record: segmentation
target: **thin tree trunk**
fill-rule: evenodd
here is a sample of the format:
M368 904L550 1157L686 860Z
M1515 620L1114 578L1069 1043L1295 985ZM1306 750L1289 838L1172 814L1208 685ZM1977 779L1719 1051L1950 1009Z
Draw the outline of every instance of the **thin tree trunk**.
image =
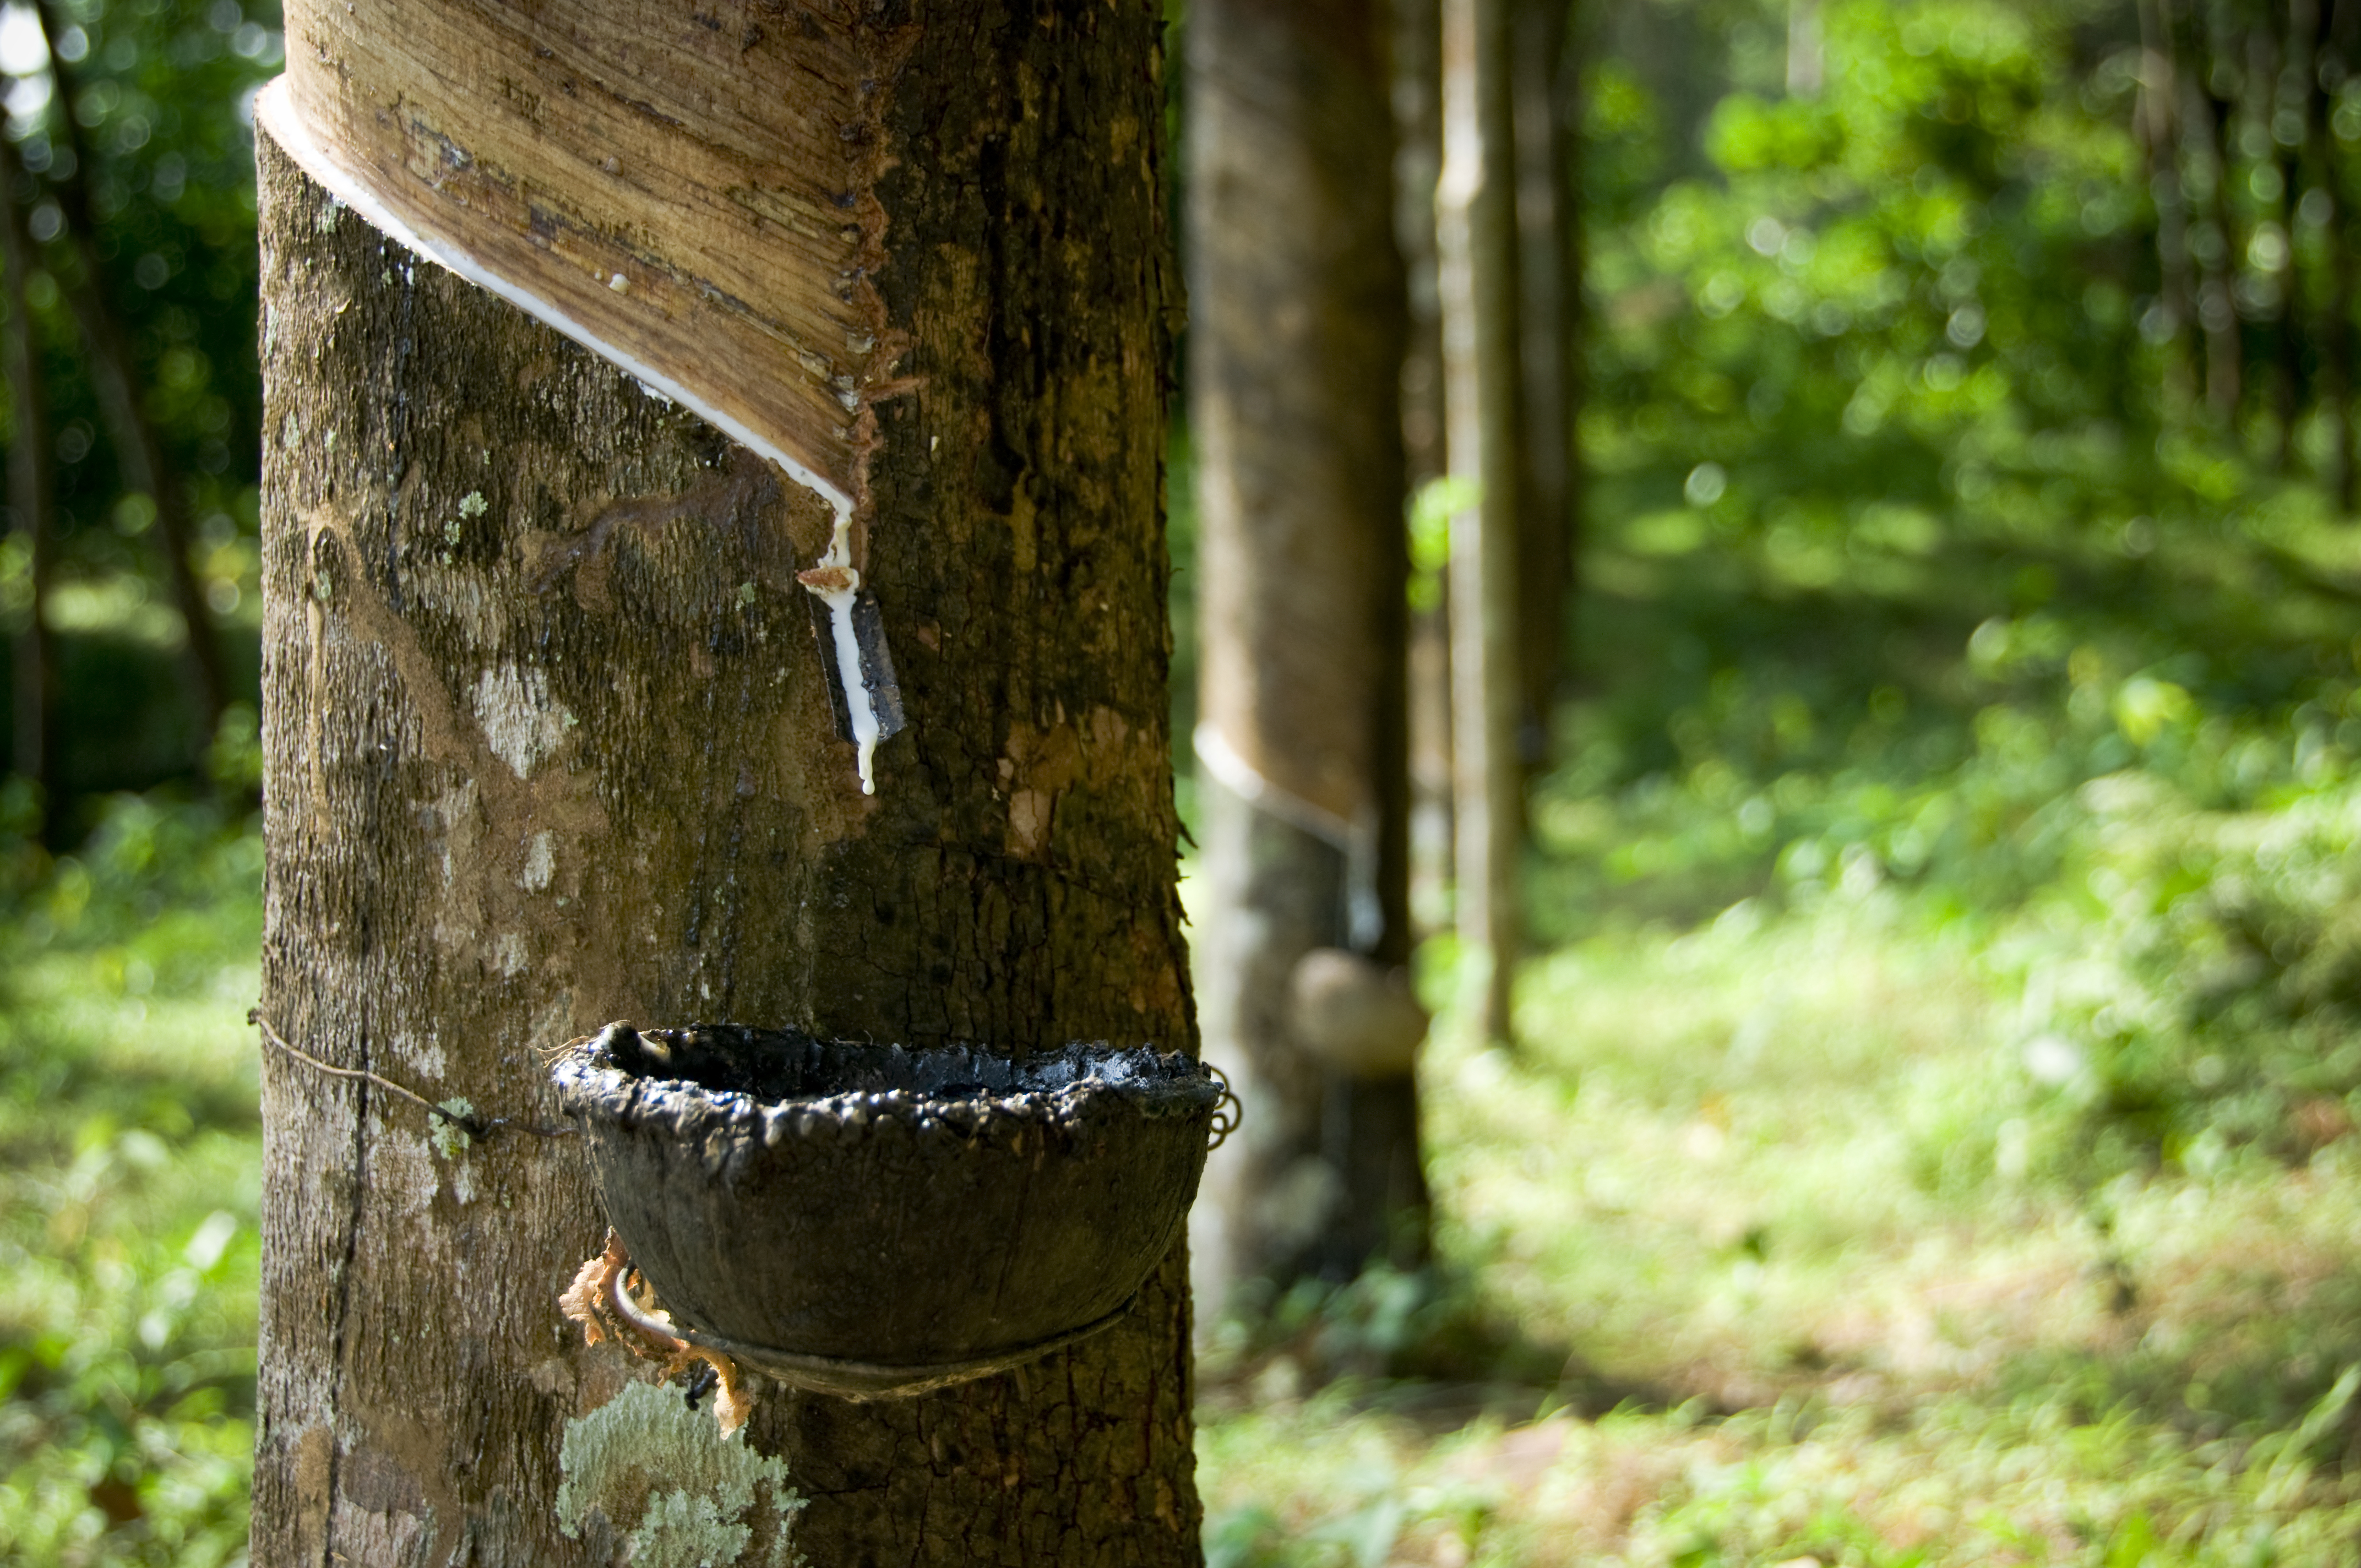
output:
M909 722L877 752L875 795L858 784L797 578L831 536L829 509L620 371L379 235L262 141L267 412L265 532L266 1016L299 1049L498 1117L551 1119L539 1049L610 1020L728 1019L926 1047L967 1040L1017 1053L1073 1038L1194 1045L1174 869L1160 499L1165 342L1158 6L1138 2L1089 13L977 5L884 14L847 45L866 49L878 178L875 288L906 381L871 391L866 561ZM785 1562L783 1513L748 1475L774 1459L807 1499L792 1543L813 1564L1198 1562L1185 1257L1178 1246L1115 1329L1014 1372L918 1398L860 1404L770 1387L728 1450L678 1401L612 1403L635 1369L562 1321L555 1300L603 1228L579 1155L563 1139L437 1140L407 1104L276 1052L265 1058L265 1237L255 1562L516 1565Z
M53 477L46 390L27 293L34 248L27 225L27 175L13 141L0 135L0 265L5 265L7 316L0 344L10 405L11 433L8 458L8 495L14 531L24 543L30 596L24 624L12 641L12 768L38 786L45 837L55 844L61 833L67 812L56 745L54 644L46 619L54 557Z
M1403 435L1409 486L1413 496L1447 473L1434 201L1442 156L1439 0L1393 0L1392 102L1395 113L1395 234L1405 265L1410 327L1401 376ZM1451 879L1451 706L1446 604L1440 594L1413 611L1409 637L1408 673L1411 802L1410 905L1417 921L1439 920Z
M1517 749L1522 784L1547 764L1550 725L1563 669L1567 594L1572 581L1571 346L1569 294L1576 280L1568 266L1568 117L1573 73L1567 56L1569 0L1511 0L1510 55L1516 220L1517 348L1520 367L1517 572L1520 706ZM1516 828L1521 836L1525 826L1521 809Z
M2306 396L2303 354L2307 318L2303 271L2295 254L2305 172L2301 137L2292 146L2279 137L2278 120L2286 112L2301 115L2311 93L2305 79L2311 75L2318 12L2316 0L2288 0L2270 107L2281 187L2279 216L2286 242L2278 325L2275 389L2279 418L2276 463L2283 472L2291 466L2296 453L2298 423Z
M2238 251L2234 217L2228 198L2232 170L2227 137L2235 104L2217 95L2212 84L2215 38L2202 16L2172 28L2175 40L2186 40L2186 49L2176 49L2187 130L2181 140L2184 164L2193 145L2208 165L2204 218L2216 241L2195 257L2199 270L2196 308L2204 350L2204 398L2214 417L2226 428L2235 421L2243 387L2243 345L2234 281Z
M2341 511L2349 517L2361 510L2361 366L2356 366L2355 203L2345 159L2331 124L2331 98L2351 77L2351 32L2361 11L2351 0L2336 0L2325 15L2321 71L2316 74L2313 113L2320 147L2321 178L2332 202L2326 257L2328 285L2322 356L2336 407L2333 444L2332 492Z
M2345 74L2334 33L2334 5L2315 5L2312 67L2303 84L2304 160L2312 185L2326 200L2325 220L2322 226L2323 270L2313 329L2320 405L2332 431L2322 478L2339 509L2345 509L2351 487L2347 432L2352 422L2350 365L2345 343L2352 304L2345 277L2351 266L2346 248L2347 207L2337 176L2337 157L2332 125L2332 82L2341 83Z
M126 491L148 495L156 509L156 534L173 598L186 627L189 677L199 708L202 744L211 744L227 700L228 684L214 617L192 560L195 540L185 488L140 398L141 382L131 344L114 304L96 244L97 230L89 193L92 162L72 108L79 95L72 74L52 49L51 62L59 97L58 133L68 156L69 173L50 181L79 275L68 282L67 298L91 351L89 369L112 433ZM48 39L60 32L52 0L37 0L37 14Z
M1443 307L1448 453L1452 475L1471 483L1478 499L1452 519L1450 593L1455 731L1455 922L1475 1003L1473 1025L1488 1041L1510 1038L1510 983L1519 944L1517 871L1521 795L1518 737L1521 701L1517 541L1519 365L1516 313L1513 137L1505 0L1443 0L1444 161L1437 199L1440 296Z
M2175 418L2184 414L2192 398L2184 334L2192 316L2193 293L2189 267L2186 203L2180 165L2176 78L2169 0L2139 0L2137 10L2142 46L2142 67L2136 117L2157 216L2157 250L2159 270L2159 307L2164 313L2165 389L2169 412Z
M1188 14L1191 420L1198 453L1202 664L1199 740L1208 890L1195 955L1206 1050L1236 1081L1246 1121L1209 1166L1197 1276L1210 1303L1240 1280L1349 1276L1397 1242L1403 1263L1422 1254L1424 1190L1418 1162L1416 1098L1407 1055L1344 1059L1323 1019L1302 1016L1320 951L1348 948L1374 961L1366 980L1407 961L1406 548L1399 378L1407 328L1403 273L1391 236L1385 0L1201 0Z

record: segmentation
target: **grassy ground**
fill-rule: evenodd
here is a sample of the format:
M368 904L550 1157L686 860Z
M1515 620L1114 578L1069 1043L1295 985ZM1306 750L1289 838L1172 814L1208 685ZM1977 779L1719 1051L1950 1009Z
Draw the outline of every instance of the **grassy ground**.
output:
M1289 1354L1239 1354L1217 1387L1202 1444L1215 1563L2345 1563L2361 1554L2361 1475L2348 1475L2361 1346L2361 1155L2334 1139L2300 1165L2233 1152L2206 1170L2124 1172L2092 1191L2042 1176L2036 1149L2063 1108L2015 1050L2023 990L1971 933L1914 927L1901 902L1874 893L1771 921L1742 908L1694 933L1600 936L1549 957L1526 978L1521 1054L1439 1050L1428 1068L1444 1251L1476 1277L1444 1314L1475 1312L1561 1358L1559 1377L1459 1391L1362 1378L1308 1392Z
M1289 1296L1258 1322L1222 1325L1207 1354L1201 1473L1214 1564L1505 1563L2361 1563L2361 662L2331 616L2299 634L2216 570L2202 532L2167 538L2140 558L2158 580L2194 582L2185 625L2110 589L2018 611L1926 610L1923 582L1839 604L1731 567L1660 574L1599 541L1587 614L1596 694L1570 711L1568 764L1537 792L1532 894L1552 947L1525 969L1513 1055L1438 1040L1423 1065L1443 1269ZM258 848L248 821L123 796L82 851L49 861L0 794L0 1563L220 1564L241 1553L253 1393L257 1125L251 1033ZM1949 578L2015 582L2009 554L1963 551ZM222 766L251 783L250 744Z
M259 840L202 812L123 799L85 854L41 867L17 844L17 887L0 928L0 1561L30 1564L134 1563L213 1564L243 1557L252 1432L258 1153L254 1043L241 1018L255 994Z
M1919 894L1841 872L1819 896L1746 900L1708 921L1601 928L1534 962L1524 977L1517 1054L1438 1044L1426 1066L1445 1281L1377 1276L1340 1297L1297 1297L1256 1329L1234 1324L1210 1353L1201 1450L1214 1564L1541 1563L2350 1563L2361 1557L2361 1149L2317 1093L2287 1101L2280 1139L2200 1130L2143 1157L2094 1067L2092 996L2131 1010L2140 971L2105 919L1938 917ZM87 852L29 875L5 924L6 999L0 1018L0 1559L31 1563L221 1563L240 1552L251 1413L256 1155L252 1040L239 1020L254 988L256 840L197 810L123 800Z

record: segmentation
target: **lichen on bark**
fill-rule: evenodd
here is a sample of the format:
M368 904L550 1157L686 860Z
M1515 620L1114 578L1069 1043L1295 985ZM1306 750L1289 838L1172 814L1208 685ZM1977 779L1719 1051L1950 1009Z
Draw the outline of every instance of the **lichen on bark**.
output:
M566 1536L578 1539L602 1525L620 1532L632 1568L730 1568L741 1564L786 1568L794 1562L792 1522L806 1502L791 1486L785 1464L720 1436L710 1416L692 1409L677 1391L633 1381L605 1405L566 1424L560 1453L561 1481L555 1499L556 1519Z

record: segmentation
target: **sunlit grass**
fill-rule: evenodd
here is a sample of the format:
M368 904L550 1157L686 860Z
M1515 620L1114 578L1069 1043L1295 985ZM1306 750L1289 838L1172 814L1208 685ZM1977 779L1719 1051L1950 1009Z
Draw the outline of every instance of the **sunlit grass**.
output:
M241 1018L255 992L258 911L252 833L220 830L203 813L119 802L88 857L54 865L15 901L0 931L7 964L0 1008L0 1560L30 1563L213 1564L243 1557L252 1439L258 1186L255 1051Z
M1783 914L1747 905L1687 935L1653 928L1603 934L1532 963L1521 992L1519 1051L1470 1050L1444 1028L1423 1068L1443 1250L1474 1275L1484 1307L1568 1359L1563 1384L1477 1395L1488 1414L1455 1431L1401 1385L1345 1384L1300 1400L1267 1368L1211 1406L1202 1453L1216 1563L2351 1563L2361 1549L2361 1474L2350 1474L2361 1321L2361 1153L2336 1140L2295 1169L2254 1151L2227 1152L2201 1175L2171 1164L2078 1182L2034 1156L2081 1108L2023 1065L2022 956L1994 961L1994 923L1927 922L1902 899L1875 889ZM1606 1389L1620 1408L1549 1410Z

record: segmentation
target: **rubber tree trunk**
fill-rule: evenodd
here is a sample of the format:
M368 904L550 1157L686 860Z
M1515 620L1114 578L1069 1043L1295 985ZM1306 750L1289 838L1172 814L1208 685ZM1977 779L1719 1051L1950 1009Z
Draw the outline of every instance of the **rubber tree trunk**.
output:
M1442 155L1439 10L1437 0L1393 0L1392 101L1395 115L1395 236L1405 264L1410 330L1401 375L1402 424L1409 484L1413 494L1448 473L1434 203ZM1451 713L1447 613L1441 592L1411 611L1409 653L1410 766L1411 784L1410 901L1413 925L1422 932L1446 925L1451 868Z
M735 1020L926 1046L969 1040L1018 1051L1079 1037L1194 1047L1174 874L1160 499L1168 262L1161 224L1159 12L1152 3L1092 9L943 4L885 16L883 300L916 389L877 402L865 578L880 603L909 727L881 748L871 797L836 731L806 594L796 580L829 538L829 510L605 363L387 240L312 183L267 139L261 148L267 399L264 731L268 840L263 1013L298 1049L497 1117L551 1121L539 1049L609 1021ZM861 1404L769 1389L727 1448L678 1393L618 1401L639 1370L561 1321L555 1299L604 1227L574 1145L515 1131L470 1146L376 1088L266 1054L265 1240L254 1560L262 1564L785 1563L778 1471L807 1499L791 1546L814 1564L1195 1563L1186 1255L1177 1248L1116 1329L1015 1372L917 1399Z
M53 477L46 389L27 293L34 252L27 218L27 175L13 142L0 137L0 264L5 267L6 320L0 331L0 373L5 375L10 407L7 488L13 530L24 553L28 598L24 623L12 640L12 769L35 783L41 794L44 836L54 844L60 840L65 810L56 739L54 641L47 622L46 600L54 569Z
M1519 353L1515 264L1515 174L1507 0L1442 0L1444 161L1436 196L1448 457L1453 477L1468 481L1477 499L1452 519L1449 573L1454 729L1455 923L1475 1007L1471 1025L1487 1040L1506 1041L1510 1033L1510 985L1520 940L1517 875L1522 797L1519 742L1523 647L1519 630Z
M1518 581L1520 809L1515 830L1523 833L1522 786L1548 763L1549 729L1561 678L1574 558L1574 319L1579 276L1570 264L1572 187L1568 159L1573 71L1567 53L1569 0L1511 0L1509 22L1511 117L1515 188L1518 389Z
M1200 0L1189 10L1191 414L1198 452L1202 668L1198 742L1207 831L1195 961L1207 1055L1232 1074L1245 1108L1242 1128L1213 1157L1198 1214L1200 1286L1210 1305L1241 1279L1350 1275L1384 1251L1405 1264L1422 1255L1424 1230L1415 1091L1407 1052L1342 1061L1322 1020L1306 1020L1307 955L1347 949L1372 960L1368 983L1409 959L1404 472L1398 384L1407 328L1403 273L1392 239L1386 0Z

